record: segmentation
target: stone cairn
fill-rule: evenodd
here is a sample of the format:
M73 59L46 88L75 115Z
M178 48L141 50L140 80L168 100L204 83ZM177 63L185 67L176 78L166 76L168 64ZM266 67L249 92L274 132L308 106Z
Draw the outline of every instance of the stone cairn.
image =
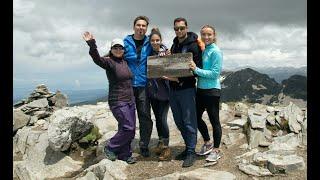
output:
M279 174L285 174L293 171L305 169L305 165L303 157L299 156L299 151L306 150L307 144L307 109L298 107L298 106L291 102L288 106L284 107L278 106L274 107L260 104L254 104L250 107L243 103L236 103L233 110L235 119L227 122L227 126L231 129L242 131L244 133L229 133L227 136L223 137L223 143L227 146L234 143L227 143L236 137L246 137L247 143L239 147L248 150L248 152L234 158L238 161L238 168L244 173L255 176L273 176ZM231 134L237 134L232 138Z
M13 131L14 133L19 129L23 127L32 125L40 120L45 121L50 117L55 110L68 106L68 101L67 96L63 94L58 90L54 93L50 92L44 84L39 84L36 88L29 96L28 98L20 101L13 105Z

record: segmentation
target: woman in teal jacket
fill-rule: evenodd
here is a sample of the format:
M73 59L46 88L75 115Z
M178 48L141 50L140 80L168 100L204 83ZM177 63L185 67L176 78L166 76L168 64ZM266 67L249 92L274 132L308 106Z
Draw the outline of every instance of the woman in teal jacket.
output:
M194 73L198 75L196 99L197 117L198 128L204 140L204 144L198 154L201 155L205 155L209 154L206 160L211 162L215 162L221 157L219 148L221 140L222 132L219 117L219 106L221 85L220 84L220 75L222 67L222 63L223 59L222 52L216 44L216 33L214 28L209 25L204 25L200 31L201 35L201 39L205 44L205 49L202 54L202 68L197 67L195 63L191 61L190 66ZM209 118L211 124L213 128L213 134L214 144L210 143L210 138L207 126L205 122L203 121L202 116L205 110L207 111Z

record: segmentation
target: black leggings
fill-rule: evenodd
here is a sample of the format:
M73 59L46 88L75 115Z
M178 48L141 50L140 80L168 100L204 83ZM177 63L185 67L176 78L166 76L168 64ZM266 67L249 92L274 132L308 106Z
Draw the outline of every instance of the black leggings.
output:
M156 120L156 126L159 138L159 140L163 140L164 145L167 146L169 145L169 130L167 122L167 118L169 107L169 100L163 101L158 100L156 99L150 98L151 106L155 116Z
M205 110L207 111L211 125L212 125L214 142L214 148L219 148L221 140L222 132L221 126L219 118L219 105L220 97L218 96L210 96L201 94L197 92L196 101L197 114L197 118L198 128L204 140L205 141L209 141L210 139L207 126L205 122L203 121L202 116Z

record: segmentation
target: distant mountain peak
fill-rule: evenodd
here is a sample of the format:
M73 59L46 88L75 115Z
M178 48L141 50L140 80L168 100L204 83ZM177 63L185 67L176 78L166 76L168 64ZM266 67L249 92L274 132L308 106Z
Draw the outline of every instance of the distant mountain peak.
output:
M307 93L307 77L302 75L292 75L287 79L283 80L282 84L278 82L273 78L266 74L261 73L254 69L250 67L246 67L237 71L231 72L230 71L222 73L222 92L221 101L242 101L244 100L249 102L270 104L271 103L279 100L279 94L282 93L293 98L301 99L306 101Z

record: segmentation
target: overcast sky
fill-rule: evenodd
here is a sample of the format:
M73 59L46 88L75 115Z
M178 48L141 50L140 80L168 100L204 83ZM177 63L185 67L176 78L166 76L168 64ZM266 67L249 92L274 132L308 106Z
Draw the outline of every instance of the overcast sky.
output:
M87 30L95 35L100 54L106 54L113 38L123 38L128 34L133 34L133 19L139 15L145 15L150 18L149 33L151 28L157 26L163 34L164 44L170 47L174 38L173 23L174 18L181 16L188 20L189 30L198 34L201 27L205 24L213 25L217 29L218 46L222 49L224 57L223 69L232 69L244 66L267 67L291 66L298 67L307 65L307 0L172 0L131 0L125 1L113 0L13 0L13 75L14 91L21 88L34 89L37 84L46 84L52 92L58 89L93 89L104 88L108 85L104 70L94 64L88 53L88 47L82 38L82 33Z

